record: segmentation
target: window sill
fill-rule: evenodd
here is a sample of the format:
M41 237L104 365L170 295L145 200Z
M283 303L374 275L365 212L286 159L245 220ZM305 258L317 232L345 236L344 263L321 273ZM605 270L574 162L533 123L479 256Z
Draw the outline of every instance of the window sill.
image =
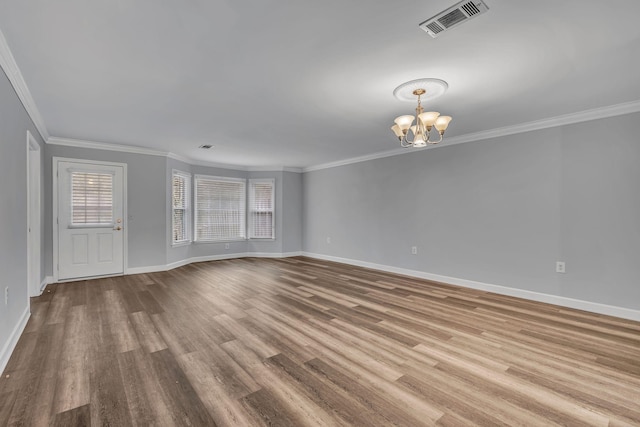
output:
M185 241L183 242L176 242L171 244L172 248L174 248L186 246L190 245L193 243L190 241Z
M192 243L199 244L218 244L225 243L244 242L248 240L249 239L243 238L239 239L219 240L197 240Z

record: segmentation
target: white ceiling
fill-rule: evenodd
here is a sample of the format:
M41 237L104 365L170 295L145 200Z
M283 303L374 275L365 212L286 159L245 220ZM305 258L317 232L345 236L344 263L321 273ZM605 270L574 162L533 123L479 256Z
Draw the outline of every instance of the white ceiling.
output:
M446 136L450 138L640 100L640 0L484 0L491 10L432 40L417 24L452 5L456 0L390 1L352 0L188 0L56 0L0 0L0 28L51 136L151 148L202 161L252 167L307 167L396 149L398 143L389 128L396 116L413 112L414 104L397 101L392 94L394 87L406 81L427 76L448 81L449 92L425 106L454 117ZM203 143L216 146L208 151L196 148Z

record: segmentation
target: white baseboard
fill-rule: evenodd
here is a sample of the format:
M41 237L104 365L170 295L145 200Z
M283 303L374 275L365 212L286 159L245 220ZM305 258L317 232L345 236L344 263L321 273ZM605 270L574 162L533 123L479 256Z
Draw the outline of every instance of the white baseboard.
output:
M301 256L303 252L273 253L247 252L243 253L223 254L194 257L178 261L164 265L149 266L143 267L128 268L126 272L127 275L148 273L167 271L193 263L200 262L213 261L231 259L254 257L255 258L283 258L297 256Z
M194 257L182 260L172 263L166 265L164 271L172 270L172 269L184 266L193 263L210 261L214 261L239 258L243 258L248 255L245 253L234 253L232 254L223 254Z
M25 328L30 317L30 307L28 304L19 321L14 328L6 343L0 352L0 373L3 372L20 337Z
M45 277L42 281L40 285L39 291L39 295L41 295L43 292L45 288L49 282L49 277ZM52 278L51 278L52 280L54 279Z
M245 254L244 257L263 258L286 258L290 257L301 256L303 252L299 251L298 252L278 253L268 253L250 252Z
M362 261L314 253L303 252L302 255L307 257L336 262L409 276L479 290L541 302L548 303L564 307L582 310L636 321L640 321L640 310L631 309L565 297L491 284L435 274Z
M141 267L127 268L124 275L128 275L141 274L159 272L163 271L167 271L169 268L168 269L166 265L159 265L155 266L149 266Z

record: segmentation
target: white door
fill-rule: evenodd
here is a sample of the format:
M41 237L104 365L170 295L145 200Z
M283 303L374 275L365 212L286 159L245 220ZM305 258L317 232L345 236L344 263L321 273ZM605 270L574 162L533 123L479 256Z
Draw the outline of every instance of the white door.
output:
M77 162L57 160L58 262L58 280L73 279L88 277L124 274L124 166L97 162L93 163Z

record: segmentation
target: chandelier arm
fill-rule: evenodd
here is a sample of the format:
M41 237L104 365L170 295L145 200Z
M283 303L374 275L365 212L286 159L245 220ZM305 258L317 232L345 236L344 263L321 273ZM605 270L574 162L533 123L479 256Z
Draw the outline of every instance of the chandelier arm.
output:
M413 143L408 141L405 134L405 136L400 142L401 147L404 148L412 147Z
M431 132L426 125L425 128L425 142L430 143L432 142L430 140Z
M404 138L403 138L406 145L402 145L402 143L401 142L402 147L406 148L412 146L415 141L417 132L418 130L418 119L416 114L416 132L414 132L413 136L413 140L409 140L408 136L410 131L410 129L408 129L406 134L404 136Z
M406 147L412 146L415 141L415 133L412 140L409 140L408 135L408 134L404 136L404 141L406 145L403 146Z
M439 139L436 141L427 141L428 143L433 144L437 144L443 140L443 134L439 134L441 133L439 132L436 133L439 135Z

